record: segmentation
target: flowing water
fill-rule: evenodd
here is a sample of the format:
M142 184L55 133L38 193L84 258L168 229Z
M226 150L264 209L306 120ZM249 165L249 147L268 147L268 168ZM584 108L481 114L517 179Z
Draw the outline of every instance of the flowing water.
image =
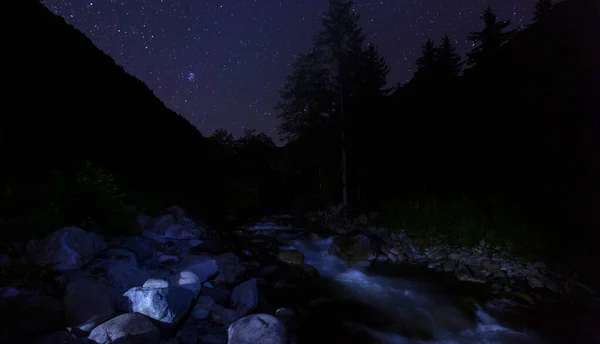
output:
M332 238L310 241L289 239L282 243L280 249L296 249L305 255L305 263L316 268L326 283L321 300L312 302L312 333L299 342L408 344L413 343L559 343L574 343L583 342L568 334L568 330L562 332L560 338L550 329L556 325L565 327L563 319L539 320L548 331L532 330L531 321L523 321L538 317L536 311L510 301L476 296L471 298L458 295L456 285L439 278L427 278L434 272L417 273L397 270L391 264L384 267L362 269L352 268L335 256L328 254L327 249L332 242ZM274 228L272 224L264 223L252 229ZM292 291L292 298L301 299L300 291ZM278 229L289 230L289 225Z

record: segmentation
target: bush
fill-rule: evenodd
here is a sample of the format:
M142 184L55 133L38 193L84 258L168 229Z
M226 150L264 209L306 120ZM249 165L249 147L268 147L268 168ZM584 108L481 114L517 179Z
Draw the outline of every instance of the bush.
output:
M530 229L528 224L518 211L505 202L492 197L473 197L463 193L458 196L447 195L439 196L427 194L419 194L388 204L381 214L380 218L381 224L393 230L410 229L413 234L423 240L441 239L450 243L471 247L479 243L482 239L491 244L504 246L508 244L518 251L529 253L542 251L541 247L534 245L541 242Z
M49 173L39 173L36 178L14 179L3 194L2 203L9 205L0 215L6 220L2 235L8 239L19 239L40 238L55 230L65 226L79 226L87 230L95 231L107 236L129 233L135 229L135 218L132 214L127 212L124 202L125 195L115 182L113 176L100 168L88 161L73 170L66 169L53 171Z

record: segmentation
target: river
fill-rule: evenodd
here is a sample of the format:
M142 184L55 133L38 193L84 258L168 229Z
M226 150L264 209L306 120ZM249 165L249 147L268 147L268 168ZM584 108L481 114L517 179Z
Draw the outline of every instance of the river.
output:
M287 296L278 300L287 301L289 306L304 309L304 313L311 320L303 324L298 343L376 343L387 344L432 343L511 343L593 343L597 339L580 333L578 319L573 314L581 315L577 310L537 309L516 303L510 300L492 298L480 284L452 281L426 269L388 265L377 265L367 268L353 268L326 250L332 243L332 237L310 241L306 238L298 239L296 235L282 235L280 250L294 249L303 253L307 264L317 269L323 282L317 292L311 291L313 301L303 298L304 290L289 290ZM292 226L278 227L270 222L262 222L248 229L278 229L289 232ZM597 337L597 330L591 328L590 333Z

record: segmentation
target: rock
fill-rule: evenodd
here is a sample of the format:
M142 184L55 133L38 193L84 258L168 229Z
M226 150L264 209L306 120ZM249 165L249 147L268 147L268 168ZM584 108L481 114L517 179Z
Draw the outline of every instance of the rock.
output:
M66 295L64 299L64 303L67 313L67 319L66 326L75 327L84 332L89 332L102 323L116 315L115 307L116 303L116 296L112 288L106 283L96 278L88 277L80 277L75 279L66 286Z
M117 292L120 293L133 287L142 285L147 280L150 278L150 274L146 271L122 262L105 262L106 274L110 283Z
M549 280L544 283L544 284L546 288L556 293L561 293L562 291L562 290L558 284L558 283L553 280Z
M257 280L253 278L240 284L233 289L231 297L231 305L240 316L244 316L253 310L258 304L258 297Z
M240 264L238 259L236 255L232 252L227 252L215 257L218 264L218 268L219 272L217 276L213 282L217 284L234 284L240 280L245 272L244 267Z
M292 264L299 265L304 264L304 256L300 251L296 250L283 250L278 253L278 259L282 262L288 264Z
M238 320L229 326L228 331L228 344L248 344L252 343L271 344L285 344L287 341L286 330L284 324L277 318L267 314L253 314Z
M185 323L179 330L176 335L177 341L178 339L179 344L197 344L199 339L198 332L198 331L194 325L189 323Z
M146 230L149 225L151 225L152 221L152 218L145 214L140 212L141 213L138 213L136 217L136 221L140 230Z
M196 296L194 293L189 290L179 287L156 288L150 287L134 287L126 292L124 296L128 298L130 302L130 311L142 314L167 324L176 324L190 308Z
M209 296L199 296L193 309L191 315L194 319L199 320L203 320L209 318L212 307L216 304L213 298Z
M101 252L106 249L106 244L102 238L98 235L93 233L89 233L78 227L65 227L50 234L40 243L36 247L32 259L37 265L49 266L60 271L78 269L90 261Z
M209 334L210 335L205 335L201 336L201 343L204 344L226 344L227 342L227 336L220 336Z
M335 254L346 260L368 260L371 249L371 243L367 236L361 234L350 237L336 237L328 249L329 254Z
M448 259L448 254L446 250L446 249L438 247L434 247L427 256L431 261L439 261Z
M203 245L203 241L198 239L193 239L188 242L190 246L191 247L195 248L201 245L202 243Z
M211 257L203 255L190 255L182 260L179 265L179 269L182 271L187 271L195 274L200 282L202 283L208 280L219 272L219 265L217 260Z
M163 254L158 257L158 261L163 264L174 264L179 262L179 257L175 255L169 255Z
M152 247L152 243L150 239L142 237L136 236L125 237L122 241L122 247L134 253L139 263L147 260L151 258L154 254L154 250Z
M500 270L500 266L501 267L499 263L488 259L485 259L481 261L481 267L491 273L493 273Z
M211 319L216 322L220 324L227 324L231 323L235 321L241 317L236 311L229 309L217 304L212 305L210 310L211 312Z
M116 248L110 248L104 252L104 257L109 260L114 261L118 261L126 263L132 266L137 267L138 265L138 261L135 254L133 252L126 249Z
M457 265L456 261L452 260L448 260L442 265L443 267L443 271L447 272L451 272L455 270L457 266Z
M205 296L211 297L215 302L215 303L223 305L228 302L230 301L231 296L231 292L227 289L219 287L215 287L217 288L203 288L200 294L200 297Z
M540 280L538 278L532 277L528 277L530 278L527 278L528 285L532 288L542 288L544 287L544 283Z
M169 286L169 282L165 280L161 279L157 279L151 278L152 279L148 279L142 286L144 288L168 288Z
M167 243L167 239L163 236L159 234L148 230L144 230L142 233L143 237L147 238L163 245Z
M171 285L181 287L185 289L189 290L195 294L193 295L198 295L202 289L202 284L200 280L197 275L189 271L181 271L172 276L168 277Z
M100 344L118 343L139 344L160 344L160 332L147 317L141 314L133 313L128 313L116 317L96 327L90 334L88 338L92 342Z

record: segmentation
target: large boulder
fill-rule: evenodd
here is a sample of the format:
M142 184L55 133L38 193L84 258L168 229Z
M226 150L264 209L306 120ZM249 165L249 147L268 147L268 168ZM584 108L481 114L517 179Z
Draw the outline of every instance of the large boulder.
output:
M236 312L241 316L245 315L252 311L258 304L258 295L257 280L253 278L240 284L233 289L231 297L231 303Z
M286 329L283 323L276 317L266 314L252 314L238 320L231 324L228 329L228 344L253 344L257 343L266 344L284 344L287 342Z
M159 217L154 220L151 231L155 233L159 234L168 239L184 240L201 239L205 238L206 231L204 227L199 226L190 219L183 216L177 218L171 214L167 214Z
M107 246L102 237L94 233L89 233L78 227L65 227L50 234L40 243L33 250L32 261L39 265L52 267L60 271L79 269L85 264L91 261L94 257L107 248Z
M116 317L100 325L93 330L88 337L89 341L99 344L114 344L118 343L127 344L160 344L160 334L159 330L152 322L149 318L141 314L133 313L128 313Z
M168 282L163 280L149 280L141 287L135 287L127 291L124 296L128 298L130 303L130 311L142 314L164 323L171 324L177 324L190 308L197 295L187 289L177 286L173 287L169 286Z
M64 302L67 313L67 326L75 327L85 332L89 332L97 326L113 317L116 313L115 309L116 301L116 296L112 288L105 282L97 278L81 276L76 278L67 285Z

